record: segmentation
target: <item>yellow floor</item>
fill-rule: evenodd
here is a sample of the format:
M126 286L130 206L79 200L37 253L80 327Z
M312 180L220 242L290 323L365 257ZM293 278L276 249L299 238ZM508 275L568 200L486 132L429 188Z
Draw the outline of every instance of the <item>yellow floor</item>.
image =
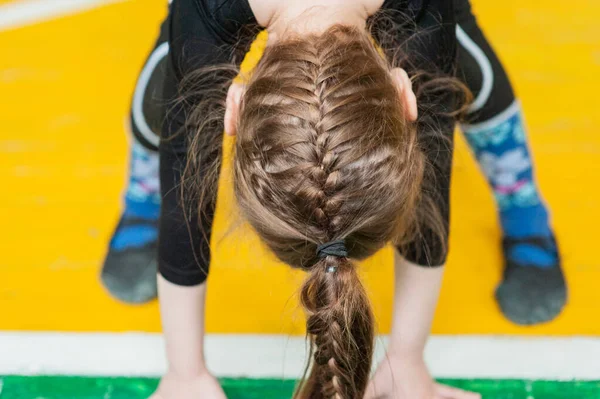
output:
M123 306L107 296L96 278L109 237L120 212L120 195L124 182L127 148L124 120L137 73L153 41L165 9L164 0L130 0L73 16L0 33L0 110L0 177L3 189L0 201L1 236L0 285L0 329L90 331L159 330L157 305ZM600 220L600 114L597 109L600 69L600 2L588 0L533 2L476 0L474 4L484 27L508 67L526 110L540 185L551 207L571 291L569 306L559 320L541 327L519 328L502 319L491 295L501 272L498 231L493 201L461 137L458 143L452 194L453 205L451 255L434 329L435 333L600 334L600 323L595 321L600 311L600 261L597 254ZM303 318L293 296L302 277L277 264L240 230L217 244L211 277L208 311L209 332L302 332ZM365 279L371 292L381 331L388 331L391 305L390 251L385 251L364 265ZM228 227L230 190L224 189L219 201L217 237Z

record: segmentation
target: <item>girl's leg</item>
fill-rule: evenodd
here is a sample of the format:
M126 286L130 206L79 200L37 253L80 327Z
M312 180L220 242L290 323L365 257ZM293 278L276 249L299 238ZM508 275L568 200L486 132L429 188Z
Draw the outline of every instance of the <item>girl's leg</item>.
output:
M533 163L528 144L521 105L514 95L509 79L499 60L477 24L468 0L456 0L457 36L459 43L459 74L474 94L474 101L470 108L466 123L461 127L467 140L494 193L504 235L503 247L506 266L504 279L497 289L496 296L502 310L507 317L518 324L534 324L550 320L557 316L566 302L566 289L561 267L559 253L549 221L549 212L534 180Z
M161 204L158 171L159 159L157 150L165 103L161 100L168 47L168 25L166 19L161 26L159 37L154 48L146 62L137 81L132 101L129 125L133 134L130 151L129 176L125 192L125 207L119 223L111 239L101 275L103 284L113 296L125 302L134 303L148 302L156 297L156 259L158 228L158 220Z

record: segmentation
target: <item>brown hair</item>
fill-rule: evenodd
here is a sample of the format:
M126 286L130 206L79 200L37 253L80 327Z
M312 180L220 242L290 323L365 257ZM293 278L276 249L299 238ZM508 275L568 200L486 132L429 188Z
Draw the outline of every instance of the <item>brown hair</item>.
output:
M235 194L243 216L280 260L310 273L301 290L301 301L308 314L307 333L312 343L312 366L296 397L315 399L322 398L353 399L362 397L368 382L373 350L373 318L367 296L358 277L356 266L350 259L365 259L391 241L402 242L414 234L417 203L421 195L421 186L426 160L418 146L415 125L406 120L398 91L390 73L390 66L379 53L366 33L349 27L335 26L321 35L288 40L267 48L250 81L242 101L234 161L234 182ZM317 255L317 246L335 240L344 240L349 257L327 256L321 259Z
M424 189L424 184L434 184L432 169L417 138L417 129L427 125L422 117L418 125L407 120L397 88L390 73L392 65L378 50L366 30L337 25L319 35L287 39L267 47L249 82L241 104L234 158L234 191L242 214L266 244L281 261L310 273L301 290L301 302L307 313L307 332L311 345L311 360L294 398L305 399L358 399L363 397L369 378L374 342L374 322L368 299L352 260L366 259L389 242L401 246L413 241L424 227L434 232L437 243L445 245L446 227L432 197L435 190ZM200 216L214 208L214 195L220 162L220 135L207 136L205 130L222 130L223 101L218 100L236 73L231 67L207 69L190 78L201 78L198 91L203 100L195 103L186 127L198 131L192 138L185 174L188 191L198 194ZM429 86L434 97L459 86L452 79L421 76L421 82L415 88L419 102L428 96L421 94ZM317 256L318 245L343 239L348 257ZM202 81L217 78L220 87L210 92L202 91ZM409 60L397 49L390 58ZM434 127L418 134L440 134Z

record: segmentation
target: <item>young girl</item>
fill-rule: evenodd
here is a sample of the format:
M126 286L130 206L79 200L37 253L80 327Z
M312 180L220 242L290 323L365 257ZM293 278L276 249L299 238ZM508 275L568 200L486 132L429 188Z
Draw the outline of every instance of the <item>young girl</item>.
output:
M154 399L225 398L221 388L205 367L203 355L203 310L209 261L209 237L213 217L223 129L237 136L234 161L234 189L242 214L270 250L286 264L306 271L307 279L301 290L301 301L307 313L307 334L312 343L310 371L297 391L297 398L401 398L405 399L474 398L478 395L435 384L423 362L423 352L438 296L446 254L448 226L448 197L452 152L453 115L458 103L452 74L455 68L456 46L453 2L442 0L422 2L354 0L334 1L224 1L175 0L170 7L170 37L165 84L165 98L178 100L166 116L164 136L160 146L160 172L163 201L160 225L158 288L169 366ZM374 333L370 304L358 277L356 260L367 258L390 242L397 245L394 318L387 358L370 380ZM247 82L230 84L238 69L230 67L246 49L260 26L269 32L269 41L263 56ZM367 27L367 19L382 9L387 15L372 33L379 44L398 43L385 55L376 46ZM180 188L198 187L197 205L182 201Z
M503 314L517 324L533 324L548 321L557 316L566 302L567 292L558 251L549 219L548 209L536 185L523 116L519 101L515 96L505 70L479 27L471 9L469 0L454 0L458 50L458 77L464 81L475 97L468 109L468 115L461 127L473 152L493 191L502 228L502 249L506 272L495 294ZM146 302L157 296L156 282L158 223L161 202L158 171L158 146L161 127L165 112L162 96L169 45L168 41L170 23L168 17L162 25L154 50L148 58L137 82L131 109L131 128L134 136L124 212L111 240L102 271L102 282L111 294L123 301L133 303ZM414 0L406 1L397 7L423 27L422 13L426 2ZM383 9L393 4L385 3Z

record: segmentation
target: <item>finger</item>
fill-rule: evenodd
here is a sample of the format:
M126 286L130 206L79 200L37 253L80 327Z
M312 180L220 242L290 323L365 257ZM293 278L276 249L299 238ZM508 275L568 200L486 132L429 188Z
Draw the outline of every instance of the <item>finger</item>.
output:
M441 384L436 384L436 395L440 396L445 399L481 399L481 395L479 393L471 392Z

